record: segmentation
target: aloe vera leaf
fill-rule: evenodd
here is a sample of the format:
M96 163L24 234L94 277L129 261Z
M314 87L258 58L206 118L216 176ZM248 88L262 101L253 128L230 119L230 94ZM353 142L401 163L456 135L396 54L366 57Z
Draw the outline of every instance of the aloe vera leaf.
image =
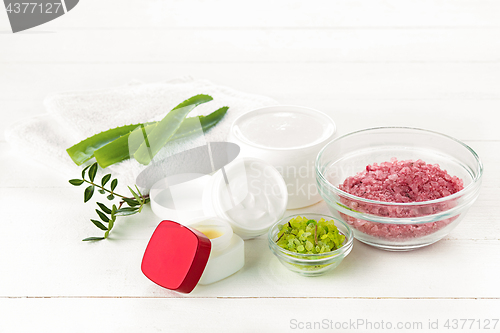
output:
M202 116L186 118L183 122L180 128L174 134L169 141L172 141L189 136L199 132L200 124L203 131L204 132L216 125L224 116L229 108L230 107L222 107L206 116Z
M129 138L131 131L121 137L95 151L94 153L96 160L102 168L104 168L130 158L130 154L136 151L129 146ZM206 116L191 117L184 120L179 128L169 141L172 141L189 136L199 131L199 123L204 132L217 124L225 115L229 107L222 107ZM157 123L155 123L145 126L146 133L150 133Z
M201 94L192 97L181 103L168 113L153 129L147 136L148 145L146 145L146 140L142 143L134 154L134 158L141 164L146 165L150 163L152 159L158 152L171 138L177 131L188 114L197 106L203 103L210 102L213 98L210 96Z
M130 158L129 137L132 132L131 131L111 142L95 151L94 152L94 156L96 160L101 168L105 168L109 166L122 161ZM156 123L146 126L146 131L149 127L151 129L155 127ZM136 128L137 128L141 125L137 125Z
M80 165L91 159L93 156L95 151L111 142L128 133L129 133L139 126L141 124L132 124L111 129L102 132L88 138L78 143L67 149L67 152L76 165Z
M94 157L94 152L117 140L121 137L126 136L126 141L123 137L125 144L128 140L128 135L141 124L132 124L107 130L90 137L78 143L67 149L68 154L77 165L81 165ZM170 140L174 140L191 135L198 129L198 123L201 123L203 130L205 131L214 126L225 114L228 108L223 107L206 116L193 117L185 119L182 125ZM124 156L121 160L130 158L128 150L126 151L119 150L113 153L113 152L106 150L108 154L119 156ZM149 125L155 125L156 122L145 123L146 131ZM115 146L108 147L113 149L121 146L118 141ZM102 163L98 164L103 167Z

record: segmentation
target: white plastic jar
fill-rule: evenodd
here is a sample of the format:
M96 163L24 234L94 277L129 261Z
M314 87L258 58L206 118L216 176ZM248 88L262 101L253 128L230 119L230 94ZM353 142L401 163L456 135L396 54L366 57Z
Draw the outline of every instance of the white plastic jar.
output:
M266 107L251 111L237 118L232 125L228 141L238 144L241 150L240 157L252 157L264 160L274 166L282 175L286 183L288 195L288 209L301 208L319 202L321 198L316 187L316 183L314 171L314 161L321 148L334 137L336 130L335 124L331 118L322 112L309 108L283 105Z
M225 221L216 217L202 217L189 222L187 226L202 233L210 239L212 247L208 261L198 284L205 285L213 283L223 279L239 271L244 265L244 241L238 235L234 234L230 225Z
M150 191L151 205L153 212L162 219L170 219L187 226L193 218L198 218L215 216L229 223L235 233L244 239L254 238L266 233L270 227L284 216L288 199L287 188L282 176L276 169L264 161L252 158L237 158L224 168L211 175L204 176L189 180L171 187L168 186L168 179L157 182Z

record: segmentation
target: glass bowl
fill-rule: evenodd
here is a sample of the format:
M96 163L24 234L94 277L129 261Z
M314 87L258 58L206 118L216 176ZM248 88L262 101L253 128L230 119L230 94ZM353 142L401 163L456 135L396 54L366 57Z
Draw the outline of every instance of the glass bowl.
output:
M468 209L478 197L482 178L483 166L477 154L468 146L456 139L439 133L415 128L393 127L383 127L363 130L345 135L330 142L319 153L316 162L316 179L320 193L335 218L345 220L353 229L354 237L367 244L387 250L400 251L410 250L429 245L445 237L463 218ZM392 157L400 160L422 160L429 164L437 164L451 176L457 176L463 180L464 188L456 193L439 199L419 202L401 203L386 202L366 199L342 191L338 187L346 178L364 170L370 164L390 161Z
M304 276L317 276L322 275L338 266L343 259L349 254L353 246L353 236L350 228L345 222L336 220L331 216L321 214L309 213L303 213L289 216L282 219L276 223L269 229L268 236L269 247L283 265L290 270ZM294 217L301 216L318 221L322 218L326 220L334 220L334 224L338 228L339 232L345 236L345 240L341 247L337 250L318 254L303 254L289 251L280 247L276 244L276 240L280 225L286 224Z

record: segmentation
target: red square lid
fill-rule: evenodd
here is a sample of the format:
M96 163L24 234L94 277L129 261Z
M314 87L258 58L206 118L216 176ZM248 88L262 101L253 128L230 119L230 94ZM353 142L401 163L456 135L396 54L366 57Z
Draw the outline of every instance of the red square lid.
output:
M200 232L189 228L173 221L161 221L155 230L148 244L143 257L141 268L143 274L155 283L165 288L185 293L191 292L199 281L207 263L211 249L211 243L209 239Z

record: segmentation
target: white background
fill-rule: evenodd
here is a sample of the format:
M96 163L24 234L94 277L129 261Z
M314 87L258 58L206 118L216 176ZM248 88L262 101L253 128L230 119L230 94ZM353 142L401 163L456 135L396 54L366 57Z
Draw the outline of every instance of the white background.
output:
M80 242L83 237L101 233L87 220L94 215L94 204L82 204L82 189L69 185L67 179L15 152L0 138L0 332L201 332L208 331L247 332L293 331L290 321L345 321L363 319L375 322L422 322L425 332L429 321L439 320L441 331L461 331L443 328L446 319L491 319L500 317L500 226L499 222L500 156L500 2L481 0L398 1L370 0L251 1L217 0L82 0L72 11L58 19L20 34L12 34L5 11L0 9L0 132L20 118L43 113L42 98L56 91L113 87L136 79L152 83L188 74L248 92L268 95L285 104L309 106L327 112L335 119L340 134L367 127L395 125L421 127L454 136L475 148L486 166L481 196L466 217L446 239L421 250L405 253L382 252L356 241L352 252L334 272L318 278L300 277L281 266L268 249L264 237L246 242L246 265L239 273L221 282L196 288L191 295L181 295L158 287L144 277L139 268L145 246L158 221L147 208L144 214L119 220L111 240L91 244ZM305 210L327 212L322 203ZM470 321L463 331L480 332L477 328L469 329Z

